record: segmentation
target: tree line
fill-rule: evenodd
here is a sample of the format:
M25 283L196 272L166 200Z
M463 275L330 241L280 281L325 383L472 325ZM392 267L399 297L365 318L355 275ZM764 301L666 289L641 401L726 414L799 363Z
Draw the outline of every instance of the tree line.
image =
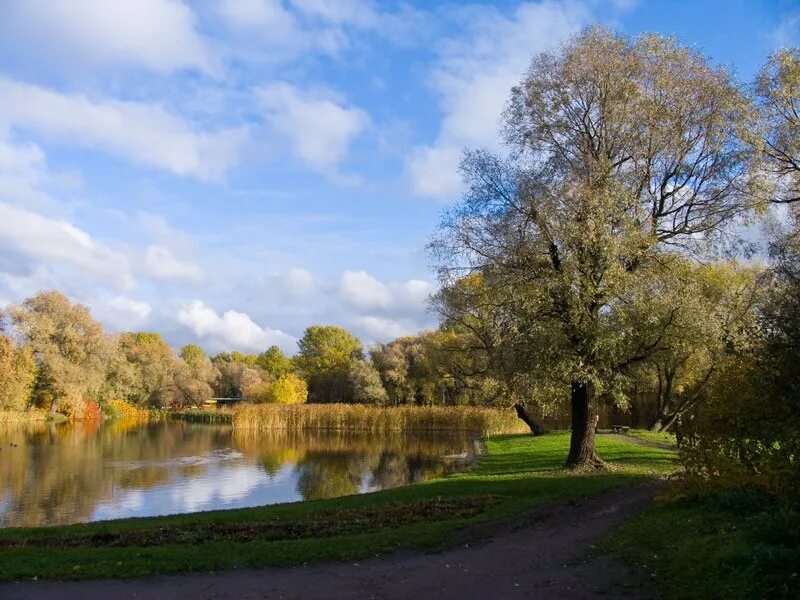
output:
M260 353L222 352L210 357L199 345L189 344L176 351L156 332L107 333L86 307L73 302L58 291L44 291L6 310L0 325L0 410L17 411L40 409L80 420L97 410L113 416L117 400L143 408L174 408L199 407L212 398L237 398L257 403L348 402L382 405L492 403L465 376L459 366L463 358L451 350L455 335L444 332L426 332L375 346L366 351L357 337L341 327L316 325L306 328L295 356L287 356L275 345Z

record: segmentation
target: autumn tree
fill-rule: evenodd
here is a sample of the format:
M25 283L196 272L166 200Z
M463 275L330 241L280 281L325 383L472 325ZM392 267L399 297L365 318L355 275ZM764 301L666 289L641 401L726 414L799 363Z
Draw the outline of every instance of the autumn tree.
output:
M528 374L569 392L572 428L567 466L602 465L595 450L594 427L598 398L618 372L640 356L622 356L608 316L669 247L696 253L723 239L724 227L749 207L748 149L737 136L749 114L749 103L724 69L712 66L702 54L659 35L646 35L630 40L595 26L570 40L557 50L535 56L527 74L513 92L501 127L509 152L504 158L482 151L467 151L461 167L467 189L462 203L448 213L431 247L444 287L475 271L504 300L499 308L513 324L516 338L529 350L523 365Z
M733 262L704 265L696 265L681 257L673 256L666 268L659 271L647 285L640 286L637 297L628 298L626 304L616 311L621 330L636 347L659 340L644 360L633 363L628 372L635 391L630 394L630 403L634 409L642 396L655 398L655 412L647 427L655 432L670 428L676 419L707 399L715 379L726 374L726 363L750 345L757 331L757 309L761 298L759 269L743 267Z
M159 334L154 332L129 332L118 335L119 348L134 373L131 388L126 399L131 402L140 406L159 408L171 405L176 398L175 377L178 367L177 363L178 359L173 350Z
M45 291L35 295L9 310L13 325L32 353L37 366L37 376L33 393L33 402L54 412L60 408L74 416L82 416L84 401L95 396L103 384L105 371L106 343L101 325L93 319L89 311L85 306L72 302L64 295L56 291Z
M761 137L754 142L762 148L766 172L771 176L776 188L770 199L777 203L790 203L800 201L800 48L792 48L779 51L772 55L759 73L756 80L756 99L761 110Z
M363 348L361 342L349 332L339 327L314 325L306 329L302 338L299 342L299 352L296 359L298 367L308 381L310 399L314 402L347 402L351 396L349 376L351 361L363 359Z
M174 402L180 405L187 405L202 406L203 402L210 400L213 396L212 386L219 374L202 348L195 344L190 344L183 347L179 353L183 363L177 364L173 378L176 391Z
M19 411L24 410L29 406L36 377L36 365L32 351L28 346L20 347L8 336L0 331L0 410L14 410Z
M363 360L355 360L351 362L348 376L352 391L352 400L357 403L383 405L389 403L389 397L383 385L380 375L371 361Z

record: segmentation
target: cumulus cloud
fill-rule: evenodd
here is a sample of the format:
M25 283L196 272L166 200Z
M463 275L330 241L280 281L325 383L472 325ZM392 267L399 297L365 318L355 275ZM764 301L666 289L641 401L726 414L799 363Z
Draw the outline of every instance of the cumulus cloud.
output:
M96 241L86 231L75 226L66 220L51 218L12 204L0 202L0 249L8 258L8 253L18 258L12 262L24 261L31 271L40 265L59 264L69 266L99 277L104 281L124 287L134 285L127 258L122 253ZM0 270L7 270L10 265L0 263Z
M141 268L142 273L157 279L169 280L197 281L202 277L202 272L198 264L192 260L178 256L173 249L159 245L149 245L145 251Z
M220 314L200 300L194 300L183 305L176 314L179 322L192 330L196 336L208 346L216 350L231 350L235 349L255 352L264 350L272 345L277 345L290 354L296 350L296 339L280 330L259 326L246 314L232 309Z
M288 140L293 155L313 169L325 173L334 173L342 161L346 158L352 141L370 125L370 117L359 108L350 106L329 89L304 90L284 82L277 82L260 87L256 93L265 114L265 118L274 132Z
M371 316L363 316L354 319L354 324L361 329L369 341L385 343L399 337L412 334L422 329L416 324L383 317Z
M157 104L101 98L90 98L82 94L67 94L13 80L0 76L0 95L3 99L3 106L0 112L0 126L28 129L64 142L103 150L136 163L159 168L183 176L191 176L206 180L219 180L238 160L239 151L248 136L244 129L224 129L212 132L199 130L187 121L169 112Z
M547 48L580 29L589 20L587 9L579 3L563 3L542 2L521 4L509 18L493 7L474 8L469 11L470 27L464 38L444 40L439 50L439 58L430 76L430 84L439 96L444 115L435 142L415 148L407 163L413 190L417 195L446 200L453 199L461 190L458 168L464 146L483 146L496 147L499 119L512 87L521 79L532 55Z
M216 62L205 41L196 30L195 16L189 6L179 0L71 0L67 2L59 0L9 0L3 3L3 16L0 22L0 38L16 51L39 57L50 64L89 65L129 65L167 74L182 69L195 69L206 72L215 72Z
M356 307L364 309L381 309L385 310L402 308L412 311L424 309L424 304L434 289L432 283L422 280L414 279L403 282L395 282L383 283L365 271L354 271L348 270L343 273L340 279L339 290L341 297L348 303Z
M291 267L284 273L280 277L282 285L282 289L295 298L308 296L318 290L317 282L311 272L305 269L297 267Z

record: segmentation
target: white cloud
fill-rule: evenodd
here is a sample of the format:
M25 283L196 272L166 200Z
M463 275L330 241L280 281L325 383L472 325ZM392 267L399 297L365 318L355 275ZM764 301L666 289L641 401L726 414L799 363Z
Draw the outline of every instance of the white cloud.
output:
M50 64L113 65L130 65L165 73L188 68L209 72L215 72L215 61L205 42L196 30L195 17L191 9L181 0L33 0L11 0L3 3L0 36L16 50L40 56Z
M470 22L470 29L464 38L444 41L440 50L440 57L431 75L431 85L438 95L444 115L436 140L431 144L418 147L409 159L408 168L413 190L417 195L447 200L452 199L462 190L457 168L464 146L497 146L499 118L512 87L521 79L532 55L545 49L580 29L587 21L589 16L584 5L577 3L522 3L509 18L501 14L493 7L474 8L465 17Z
M89 273L100 277L103 281L127 288L134 284L130 271L128 261L123 254L96 241L88 233L65 220L50 218L11 204L0 202L0 254L15 255L28 262L30 268L42 265L60 264L79 269L81 273ZM0 271L5 266L0 262Z
M298 297L305 297L317 291L317 283L314 277L308 270L297 267L291 267L281 277L282 288L288 292L291 296Z
M288 140L294 156L319 172L334 173L342 161L346 158L352 141L370 125L369 116L359 108L347 105L330 90L321 89L312 91L302 90L283 81L261 87L256 92L265 114L266 119L274 131Z
M291 0L292 4L302 13L308 16L339 24L346 24L364 28L375 27L381 20L373 2L362 0Z
M147 302L122 295L118 295L108 299L103 296L84 298L80 300L91 307L93 316L99 320L112 331L130 331L141 327L152 313L152 306Z
M224 350L262 351L274 344L289 352L296 351L296 339L280 330L259 326L247 314L230 309L221 315L200 300L195 300L183 305L178 312L177 318L180 323L190 328L197 337L215 349Z
M366 335L371 341L380 342L387 342L398 337L409 335L419 330L419 327L388 318L372 316L364 316L354 319L354 323L363 330Z
M151 312L152 308L147 302L139 301L123 296L118 296L111 299L108 303L109 306L118 311L134 317L140 320L144 320Z
M417 312L424 309L428 297L434 290L433 285L426 281L414 279L403 282L395 282L383 283L365 271L352 271L348 270L342 274L339 285L339 291L342 298L349 304L361 309L402 309L409 312Z
M47 196L39 189L41 185L48 176L45 154L37 145L30 143L15 144L0 135L0 199L5 199L30 206L34 204L42 204L48 201Z
M141 272L151 277L164 280L175 280L196 281L201 278L202 272L199 266L194 261L177 256L171 248L159 245L151 245L145 250Z
M365 271L348 271L343 272L340 283L340 293L346 301L360 308L387 308L392 301L392 296L387 286L370 275Z
M218 180L237 162L239 150L248 135L244 129L225 129L214 132L197 131L190 123L172 114L159 105L101 98L93 99L81 94L67 94L0 77L0 97L4 98L0 112L0 127L14 126L29 129L65 142L103 150L138 163L170 171L178 175L195 177L206 180Z

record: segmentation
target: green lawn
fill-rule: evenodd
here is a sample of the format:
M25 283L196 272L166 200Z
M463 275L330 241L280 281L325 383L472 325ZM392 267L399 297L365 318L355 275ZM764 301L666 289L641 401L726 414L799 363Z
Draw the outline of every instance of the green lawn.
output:
M634 445L598 436L598 451L610 466L607 471L595 474L575 473L561 469L568 449L568 434L558 432L535 438L520 435L495 437L487 441L488 452L471 470L442 479L373 494L255 508L143 519L131 519L65 527L0 530L0 579L134 577L151 574L229 569L238 567L283 566L322 561L358 559L403 548L430 549L446 546L476 523L508 516L540 502L555 499L569 499L598 493L614 487L635 484L673 472L676 458L672 451Z
M617 551L630 561L645 566L648 572L654 573L667 598L690 599L800 598L800 503L779 503L754 493L742 492L716 493L701 499L685 499L674 502L659 502L625 524L605 543L605 549Z

